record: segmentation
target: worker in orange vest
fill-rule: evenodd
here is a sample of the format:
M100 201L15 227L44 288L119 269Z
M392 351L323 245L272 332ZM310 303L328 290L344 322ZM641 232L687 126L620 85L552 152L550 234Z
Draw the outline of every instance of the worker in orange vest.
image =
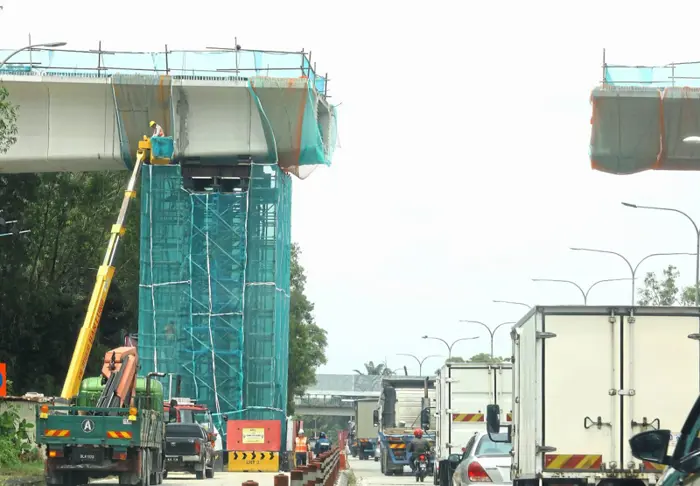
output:
M295 440L295 448L296 466L305 466L307 463L307 459L309 450L309 446L307 438L305 436L304 431L305 430L301 429L298 431L298 435Z

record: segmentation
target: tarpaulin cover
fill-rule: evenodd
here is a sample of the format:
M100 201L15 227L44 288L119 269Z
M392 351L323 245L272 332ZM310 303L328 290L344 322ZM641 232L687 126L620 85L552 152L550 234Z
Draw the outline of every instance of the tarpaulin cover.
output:
M592 109L590 154L592 169L617 174L630 174L648 170L700 170L700 146L682 142L685 137L700 135L700 89L685 84L700 84L697 79L688 79L690 74L700 74L692 72L688 65L670 67L610 68L606 71L606 84L594 89L591 96ZM699 71L696 64L694 70Z

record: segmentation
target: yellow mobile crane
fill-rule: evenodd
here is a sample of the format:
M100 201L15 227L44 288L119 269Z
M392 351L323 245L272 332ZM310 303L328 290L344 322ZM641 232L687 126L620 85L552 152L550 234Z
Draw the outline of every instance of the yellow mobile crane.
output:
M125 233L124 223L131 199L136 197L136 185L143 164L166 165L170 163L170 157L153 156L151 139L145 136L139 141L136 159L116 222L111 228L111 233L103 263L98 269L96 280L83 325L80 331L63 388L61 394L62 398L69 400L78 395L88 359L91 351L115 269L113 265L119 241ZM165 139L170 137L159 137Z

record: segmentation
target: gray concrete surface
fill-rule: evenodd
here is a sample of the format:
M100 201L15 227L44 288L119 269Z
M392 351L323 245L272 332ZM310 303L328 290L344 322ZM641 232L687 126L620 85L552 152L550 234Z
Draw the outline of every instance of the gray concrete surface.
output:
M379 463L372 460L368 461L360 460L356 458L350 458L350 468L353 472L357 481L357 486L386 486L419 484L432 486L432 477L427 477L424 483L416 483L415 477L410 475L410 470L407 466L403 476L384 476L381 472Z
M197 480L194 476L190 474L170 473L167 479L163 481L163 486L186 486L190 485L207 486L239 486L244 482L248 480L256 481L261 486L273 486L273 478L277 473L240 473L216 472L214 479ZM110 480L100 481L99 484L118 484L118 480Z

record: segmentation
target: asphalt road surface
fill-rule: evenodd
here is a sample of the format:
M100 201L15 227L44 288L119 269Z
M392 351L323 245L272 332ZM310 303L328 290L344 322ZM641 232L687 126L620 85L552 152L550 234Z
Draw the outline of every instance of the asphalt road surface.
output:
M273 486L274 476L278 473L240 473L216 472L214 479L197 480L193 474L170 473L167 479L164 480L163 486L238 486L249 479L255 481L261 486ZM111 480L99 481L99 484L118 484L118 479Z
M379 463L372 460L360 460L353 457L350 461L350 466L357 480L357 486L413 485L418 484L432 486L433 481L432 476L426 477L424 483L416 483L415 478L410 472L410 468L405 467L403 476L384 476L381 472Z

